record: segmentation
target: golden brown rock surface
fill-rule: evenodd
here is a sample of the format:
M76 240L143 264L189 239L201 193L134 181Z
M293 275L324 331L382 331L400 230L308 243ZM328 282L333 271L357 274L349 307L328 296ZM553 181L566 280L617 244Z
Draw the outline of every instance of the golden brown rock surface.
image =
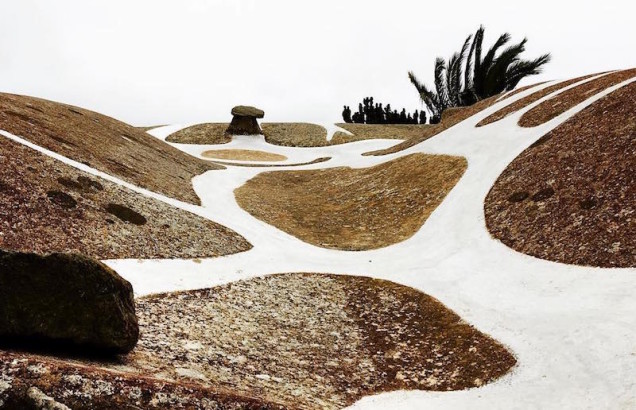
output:
M603 267L636 267L636 180L636 84L632 82L597 101L534 143L514 160L498 178L485 200L485 211L487 226L492 235L513 249L536 257L565 263Z
M532 127L540 125L554 118L578 104L598 93L606 89L636 76L636 68L628 70L623 70L611 73L585 83L563 92L543 102L527 112L523 114L519 121L519 125L523 127Z
M465 158L437 155L413 154L369 168L355 169L343 167L311 170L266 172L258 175L235 190L235 196L239 205L254 216L304 241L320 247L344 250L363 250L381 248L407 239L417 232L428 217L457 182L466 168Z
M59 252L73 252L85 254L100 259L131 258L188 258L220 256L248 250L252 247L246 240L234 231L201 217L138 193L114 183L86 173L16 142L0 136L0 237L0 248L9 250L40 253Z
M136 349L117 363L73 360L60 369L38 356L0 353L0 379L11 377L37 386L47 394L68 405L80 402L85 409L91 403L111 402L154 408L161 402L167 407L183 407L197 397L221 402L218 408L224 408L227 403L254 403L245 398L258 399L265 407L277 402L289 408L312 409L335 409L347 406L366 395L401 389L447 391L481 386L505 374L517 362L505 347L468 324L437 300L412 288L382 280L361 277L304 273L289 273L245 280L209 289L143 297L136 302L142 336Z
M74 160L85 164L140 187L177 199L195 204L201 203L191 184L192 178L209 170L224 168L193 157L158 140L142 130L98 113L64 104L32 97L9 94L0 94L0 128L40 146Z

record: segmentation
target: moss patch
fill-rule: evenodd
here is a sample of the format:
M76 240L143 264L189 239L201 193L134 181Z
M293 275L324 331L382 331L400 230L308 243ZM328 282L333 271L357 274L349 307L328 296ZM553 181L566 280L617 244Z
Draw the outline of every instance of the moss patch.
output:
M308 243L327 248L346 250L363 250L379 248L405 240L414 234L457 182L466 168L466 162L464 158L439 155L413 154L369 168L353 169L345 167L315 170L269 172L260 174L235 190L235 196L239 205L254 216Z
M225 134L225 132L230 124L227 123L205 123L187 127L169 135L166 139L167 142L190 144L224 144L231 141L231 137Z
M317 147L331 145L327 140L327 132L325 128L317 124L303 123L263 123L262 128L267 142L275 145L299 147Z
M420 125L408 124L353 124L339 123L338 126L352 133L354 135L349 135L340 131L335 133L331 141L333 145L363 140L374 139L388 139L407 140L413 138L417 138L433 125L424 124Z
M246 161L283 161L287 159L286 156L269 152L255 150L235 149L229 149L225 150L209 150L205 151L201 154L203 157L217 159L237 160Z
M130 208L124 205L109 203L106 207L106 211L123 221L131 223L135 225L146 225L147 220L144 216Z

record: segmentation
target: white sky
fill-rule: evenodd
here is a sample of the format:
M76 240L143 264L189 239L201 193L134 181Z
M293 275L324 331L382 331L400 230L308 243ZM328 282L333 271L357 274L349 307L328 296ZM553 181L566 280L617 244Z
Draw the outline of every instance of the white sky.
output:
M508 30L516 42L528 36L526 59L551 51L554 60L532 80L567 78L586 73L636 66L636 6L629 0L578 1L534 0L523 2L509 0L454 1L324 0L320 1L245 0L0 0L0 91L31 95L73 104L107 114L135 125L152 125L181 122L229 121L231 107L239 104L254 105L266 111L265 121L339 121L343 104L354 107L366 96L411 111L422 106L405 73L410 69L430 84L435 56L448 57L461 46L465 37L483 24L487 27L485 44L489 46L500 33Z

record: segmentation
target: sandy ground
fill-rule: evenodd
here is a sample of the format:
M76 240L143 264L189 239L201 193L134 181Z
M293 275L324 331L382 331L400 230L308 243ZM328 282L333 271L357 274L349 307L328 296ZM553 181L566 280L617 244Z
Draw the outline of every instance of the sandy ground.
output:
M410 391L402 390L366 397L354 404L353 408L438 408L442 409L543 408L633 408L636 404L636 358L634 354L636 269L590 268L546 261L515 252L488 234L483 211L484 200L493 183L515 157L542 136L587 106L626 83L622 83L588 99L544 124L534 128L519 128L517 122L522 114L542 102L544 98L491 125L475 128L476 124L501 108L530 94L532 89L504 99L433 137L396 154L378 157L360 155L366 151L387 149L396 141L378 140L311 149L273 146L258 138L243 138L231 143L233 148L260 149L286 155L290 164L326 155L332 159L326 162L307 166L303 170L338 166L369 167L415 152L464 156L469 162L464 175L417 233L403 242L378 250L354 252L345 252L312 246L250 216L237 205L232 191L264 170L253 167L232 167L223 172L209 172L193 179L194 187L202 199L202 207L197 207L137 188L141 192L215 220L243 234L255 247L250 251L221 258L204 259L195 263L191 260L165 260L161 261L111 260L105 262L132 282L139 296L158 292L204 288L271 273L290 272L343 273L381 278L412 287L438 299L466 321L503 344L514 353L518 363L511 373L483 387L451 392ZM179 145L181 149L198 157L208 146ZM163 127L149 132L161 139L180 127Z
M547 82L542 82L538 83L532 84L521 87L520 87L512 91L506 93L498 99L498 101L502 101L504 99L508 98L525 91L531 88L533 88L546 83Z
M231 138L224 133L228 129L229 123L204 123L185 127L168 136L166 141L174 143L193 144L212 144L216 145L221 144L225 144L231 141Z
M239 149L229 150L222 150L217 149L213 150L204 151L201 155L206 158L230 160L247 161L263 161L265 162L272 161L270 162L283 161L287 159L284 155L276 154L264 151L254 150L243 150Z
M233 162L214 160L214 162L221 165L225 165L239 167L245 167L268 168L281 168L283 167L288 168L314 164L325 162L330 160L330 157L320 157L313 160L298 163L276 164L267 163L247 162Z
M425 132L425 130L433 126L426 124L421 125L407 124L365 124L339 123L336 125L349 132L347 133L340 131L335 133L331 141L332 144L341 143L345 143L368 139L397 139L404 140L418 137Z

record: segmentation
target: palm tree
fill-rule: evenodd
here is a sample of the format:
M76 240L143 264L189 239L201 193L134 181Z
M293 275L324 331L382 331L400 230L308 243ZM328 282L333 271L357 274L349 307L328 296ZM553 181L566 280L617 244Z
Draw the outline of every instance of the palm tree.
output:
M447 63L443 58L437 58L435 64L435 90L430 90L426 85L419 81L411 70L408 74L410 81L414 85L426 107L430 113L431 123L439 122L442 112L449 107L464 106L471 105L480 100L502 92L514 89L524 77L540 73L543 65L550 61L550 54L545 54L534 60L522 60L519 56L525 49L526 38L516 45L510 46L497 55L497 51L510 41L510 35L506 33L502 34L495 43L482 58L482 45L485 28L481 25L474 36L469 35L463 45L460 52L453 54ZM462 66L465 60L465 65L463 75L464 79L462 85Z
M446 97L444 80L445 62L442 58L437 58L435 65L435 91L430 90L426 85L418 80L412 71L409 71L408 75L411 82L414 85L418 92L422 101L425 105L430 114L430 123L433 124L438 123L441 119L441 112L448 106Z
M472 76L472 90L477 101L500 93L514 89L521 80L527 76L539 74L542 66L551 60L550 54L545 54L533 60L521 60L520 55L525 51L526 37L520 43L507 47L497 56L497 51L509 42L511 36L507 33L502 34L488 51L482 61L482 43L485 29L482 25L475 34L472 49L474 49L474 66ZM466 76L470 76L470 67L467 62L465 72Z
M435 92L429 90L424 84L420 82L412 71L409 71L408 75L411 82L416 88L422 100L431 114L430 119L431 124L438 123L441 119L441 114L446 108L461 105L463 91L461 82L462 66L472 36L468 36L460 52L454 54L447 62L442 58L437 58L435 64Z

